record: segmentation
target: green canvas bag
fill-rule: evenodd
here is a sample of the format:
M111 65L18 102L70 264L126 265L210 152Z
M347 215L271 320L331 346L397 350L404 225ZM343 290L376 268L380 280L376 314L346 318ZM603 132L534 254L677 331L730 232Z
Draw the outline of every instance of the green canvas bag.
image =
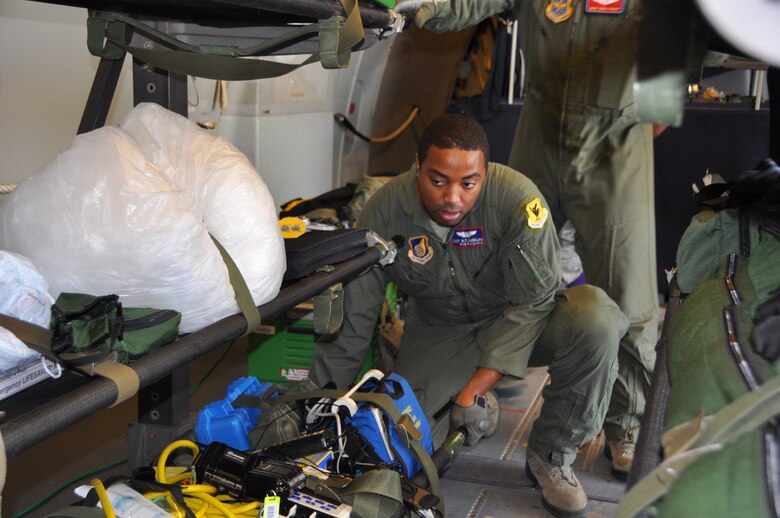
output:
M720 258L716 266L691 292L683 303L671 327L668 341L670 392L667 406L665 431L704 415L712 415L780 373L780 366L767 359L755 349L751 335L755 316L762 305L771 302L780 284L780 240L758 229L754 222L752 230L758 230L758 243L753 243L749 257L733 252ZM658 516L773 516L777 512L775 496L778 472L768 478L768 474L777 469L779 460L776 448L780 445L780 430L772 421L746 434L719 451L701 457L687 467L673 484L658 506Z
M665 461L635 484L625 496L618 510L618 517L634 516L652 504L656 516L698 516L719 517L780 515L780 418L776 396L780 370L780 168L769 159L729 184L713 185L697 201L707 209L696 216L682 237L678 250L676 280L684 298L669 324L666 346L669 387L662 440Z
M181 316L179 312L167 309L141 308L124 308L116 295L95 296L86 294L70 293L62 293L56 300L53 307L50 327L53 333L52 342L52 350L62 361L71 366L76 366L99 362L116 352L116 361L126 363L177 339Z

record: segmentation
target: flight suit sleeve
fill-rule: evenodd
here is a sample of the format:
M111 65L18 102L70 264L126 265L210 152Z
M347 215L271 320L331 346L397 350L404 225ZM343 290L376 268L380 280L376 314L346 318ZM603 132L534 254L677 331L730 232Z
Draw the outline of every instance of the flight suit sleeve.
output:
M442 1L424 2L416 16L417 26L437 32L456 31L476 24L490 16L513 8L515 3L513 0L450 0Z
M480 366L518 377L523 377L534 345L544 328L548 318L555 306L555 293L561 284L560 255L559 244L555 227L545 201L540 193L536 192L521 201L514 209L512 222L506 239L499 252L499 258L506 293L511 305L489 328Z

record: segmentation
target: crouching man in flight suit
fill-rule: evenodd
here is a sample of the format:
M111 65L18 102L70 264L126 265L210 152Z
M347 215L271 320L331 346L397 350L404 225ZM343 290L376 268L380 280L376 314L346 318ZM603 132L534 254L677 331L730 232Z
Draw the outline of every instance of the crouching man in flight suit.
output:
M534 423L527 449L527 474L541 486L544 507L558 516L584 516L587 497L571 468L579 447L594 437L601 428L617 372L617 347L629 324L616 305L601 289L587 285L560 290L559 244L548 206L536 186L520 173L489 161L489 146L482 126L466 116L446 115L436 119L424 130L413 169L390 181L369 199L361 214L359 225L373 230L385 238L401 235L406 243L393 264L372 269L346 286L343 328L334 341L318 343L309 377L320 386L332 380L342 389L352 384L361 366L372 335L388 281L392 281L409 299L401 347L395 370L409 381L431 423L435 448L443 442L449 428L465 427L469 445L495 430L496 400L484 397L501 376L524 377L528 365L548 365L552 382L544 388L541 414ZM432 419L454 399L449 418Z

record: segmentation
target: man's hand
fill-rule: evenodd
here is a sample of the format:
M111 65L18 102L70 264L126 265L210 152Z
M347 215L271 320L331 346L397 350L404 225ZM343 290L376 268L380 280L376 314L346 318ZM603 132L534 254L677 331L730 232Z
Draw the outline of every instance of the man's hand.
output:
M497 399L492 392L488 392L485 396L478 396L474 404L468 407L464 407L455 402L450 413L450 430L453 431L459 429L464 429L466 434L465 445L474 445L484 436L489 436L494 433L498 425L500 413Z
M402 0L395 6L394 10L398 13L403 15L408 18L414 16L415 25L421 29L431 18L436 17L447 5L450 0Z

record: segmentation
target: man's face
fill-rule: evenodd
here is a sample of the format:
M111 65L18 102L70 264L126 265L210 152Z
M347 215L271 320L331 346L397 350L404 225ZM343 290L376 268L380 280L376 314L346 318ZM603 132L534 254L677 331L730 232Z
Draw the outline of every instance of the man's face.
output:
M419 164L419 156L417 160L418 176L416 181L417 191L422 207L430 218L441 226L451 227L457 225L472 208L481 190L486 172L483 152L479 150L446 149L435 146L431 146L424 162Z

